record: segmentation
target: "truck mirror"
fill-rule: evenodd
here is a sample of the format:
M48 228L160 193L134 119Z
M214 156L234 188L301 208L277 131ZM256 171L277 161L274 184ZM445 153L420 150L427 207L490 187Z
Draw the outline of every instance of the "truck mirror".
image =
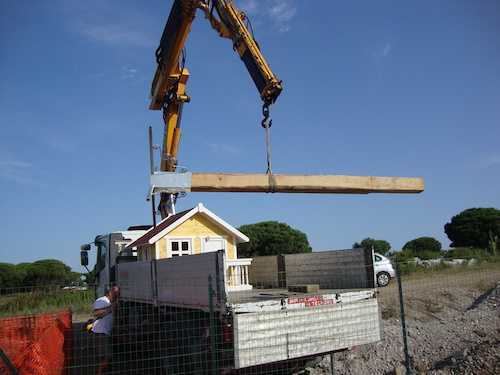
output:
M83 266L87 266L88 264L88 252L83 250L81 252L81 265Z
M91 245L89 244L83 244L85 245L81 245L80 249L82 250L80 251L90 251L91 249Z

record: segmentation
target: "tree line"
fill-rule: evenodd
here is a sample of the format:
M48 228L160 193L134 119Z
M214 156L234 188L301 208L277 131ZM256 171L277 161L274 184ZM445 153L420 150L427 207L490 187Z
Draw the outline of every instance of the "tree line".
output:
M0 263L0 287L3 291L8 288L13 288L34 287L56 285L64 286L73 285L79 283L81 274L77 272L73 272L69 266L58 260L52 259L44 259L29 263L22 263L16 264L4 263Z
M452 217L450 221L444 225L444 231L451 242L450 246L452 250L446 254L456 257L481 256L495 256L500 255L497 251L500 244L500 210L493 208L469 208ZM238 245L238 253L240 257L247 257L282 254L311 252L312 250L306 234L291 227L287 224L274 221L265 221L260 223L245 225L237 228L250 238L250 242ZM424 236L407 241L400 252L395 252L396 260L403 260L417 256L423 259L429 259L436 258L442 255L442 244L435 238L428 236ZM352 248L367 248L383 255L388 254L391 250L391 244L385 240L368 237L353 244Z
M444 230L450 241L451 250L443 254L441 243L434 238L430 237L421 237L408 242L403 246L402 251L396 254L396 260L404 261L409 258L416 256L422 259L431 259L440 257L444 255L454 258L490 258L499 256L497 251L500 233L500 210L493 208L471 208L463 211L458 214L453 216L449 222L444 225Z

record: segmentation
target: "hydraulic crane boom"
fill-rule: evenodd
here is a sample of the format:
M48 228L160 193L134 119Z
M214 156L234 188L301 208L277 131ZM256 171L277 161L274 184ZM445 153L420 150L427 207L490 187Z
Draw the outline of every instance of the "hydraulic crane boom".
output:
M248 29L245 23L247 19L245 14L237 9L231 0L175 0L163 32L159 46L155 53L158 66L155 73L151 88L151 97L150 110L163 110L163 117L165 124L160 166L160 171L175 171L177 164L177 156L181 134L181 119L183 104L189 102L190 98L186 93L186 85L190 73L184 65L183 49L195 17L197 9L201 9L213 28L218 32L220 36L232 40L233 48L239 55L246 67L259 92L267 112L269 105L275 102L282 90L281 82L272 71L261 52L257 43ZM159 207L162 218L173 212L175 195L166 193L162 193Z
M281 82L272 71L261 52L259 47L245 24L246 16L244 12L238 10L231 0L175 0L161 38L160 44L156 52L156 58L158 65L151 88L151 94L152 100L149 109L156 110L162 109L165 97L175 84L182 69L179 68L179 61L197 9L201 9L212 26L221 36L232 40L234 50L238 52L259 91L261 97L264 103L273 104L281 92L282 88ZM217 13L218 19L214 13Z

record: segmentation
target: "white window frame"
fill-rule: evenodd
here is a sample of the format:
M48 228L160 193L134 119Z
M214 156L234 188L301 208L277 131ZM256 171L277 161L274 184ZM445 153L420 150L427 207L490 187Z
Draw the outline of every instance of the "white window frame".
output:
M178 242L179 244L179 248L177 256L193 255L193 243L192 238L182 237L175 238L169 238L167 244L167 248L169 256L169 257L173 257L172 244L174 242ZM188 250L183 252L182 247L182 242L188 242Z

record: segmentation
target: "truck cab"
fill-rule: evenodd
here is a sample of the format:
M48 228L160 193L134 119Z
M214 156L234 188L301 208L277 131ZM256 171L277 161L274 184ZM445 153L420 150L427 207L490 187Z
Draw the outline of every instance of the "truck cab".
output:
M88 252L92 249L91 245L94 245L96 252L96 262L93 270L95 274L96 291L97 297L103 296L107 287L116 282L116 264L121 263L135 261L137 260L137 255L135 249L125 249L128 244L134 241L146 232L150 227L149 225L142 225L138 226L131 226L125 231L118 231L96 236L93 243L81 245L81 264L86 267L88 264Z

